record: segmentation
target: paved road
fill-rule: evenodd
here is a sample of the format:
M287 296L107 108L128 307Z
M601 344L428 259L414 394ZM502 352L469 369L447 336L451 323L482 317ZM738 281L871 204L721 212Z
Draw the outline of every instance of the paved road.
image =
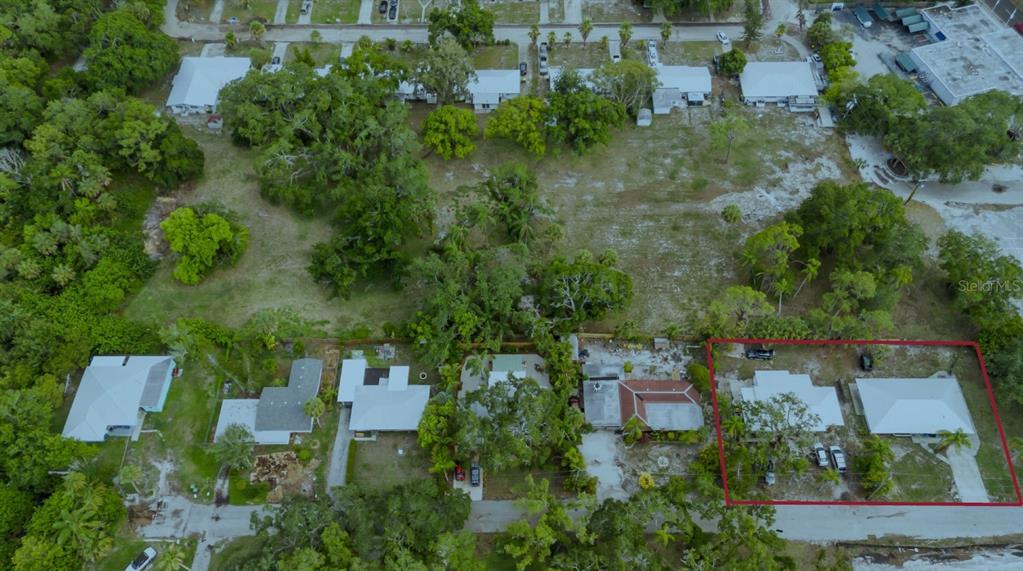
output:
M333 488L345 485L346 479L348 451L353 435L349 428L351 410L348 406L341 409L338 428L336 434L335 440L331 448L329 464L326 479L327 492L331 495Z

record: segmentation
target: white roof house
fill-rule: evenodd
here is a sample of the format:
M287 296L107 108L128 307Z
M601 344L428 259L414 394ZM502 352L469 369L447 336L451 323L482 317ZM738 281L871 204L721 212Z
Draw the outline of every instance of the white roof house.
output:
M157 412L162 410L170 387L172 375L176 365L172 356L95 356L85 371L76 394L62 433L66 437L88 442L101 442L108 436L128 436L136 429L140 418L140 411Z
M653 93L653 114L667 114L675 107L681 108L687 105L702 105L704 101L710 94L712 90L711 76L708 67L674 66L659 65L655 67L660 85Z
M740 76L743 101L751 105L761 105L771 103L789 104L791 110L803 110L808 105L810 110L816 109L817 86L810 63L803 61L794 62L748 62Z
M230 82L244 77L251 67L250 59L246 57L183 57L178 74L174 77L172 88L166 104L174 114L215 112L220 90Z
M430 396L430 385L408 385L409 368L405 366L399 367L390 367L388 378L381 378L378 385L364 385L355 387L349 429L357 432L382 431L416 431Z
M814 386L808 374L793 374L786 371L755 371L752 388L741 388L742 399L748 401L767 401L776 396L792 393L807 406L808 412L817 416L819 420L811 430L815 432L825 432L829 426L843 426L844 422L835 387Z
M502 101L516 97L520 94L520 76L518 70L476 70L476 77L469 82L468 89L469 95L467 101L472 103L477 112L488 112L496 108Z
M952 431L961 430L969 435L976 432L958 381L954 378L871 378L855 380L870 431L875 434L936 434L943 430Z
M342 361L340 376L340 385L338 391L337 402L351 404L354 398L356 387L363 386L367 364L367 360L363 358L358 358L354 359L346 359Z

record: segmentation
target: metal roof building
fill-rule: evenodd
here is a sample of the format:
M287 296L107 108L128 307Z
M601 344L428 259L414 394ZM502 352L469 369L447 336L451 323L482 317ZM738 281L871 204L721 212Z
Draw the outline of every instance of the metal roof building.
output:
M635 381L584 381L583 388L584 417L593 427L619 429L635 415L651 430L695 430L704 425L703 411L700 405L700 395L689 382L661 380Z
M788 105L792 111L813 111L816 107L816 101L818 94L817 86L810 63L805 61L796 61L792 62L748 62L740 76L743 101L747 104L761 106L768 104Z
M95 356L84 372L62 432L65 437L88 442L101 442L108 436L128 436L137 428L141 411L158 412L163 409L170 386L175 363L171 356Z
M972 419L957 379L951 378L919 378L915 379L883 378L855 379L869 429L873 434L936 434L943 430L953 432L960 429L969 434L975 433Z
M320 359L304 358L293 361L287 387L265 387L259 399L225 399L222 403L214 438L217 442L231 424L241 424L247 428L258 444L289 444L292 433L310 433L313 427L313 419L304 413L304 407L307 402L318 394L323 365Z
M845 426L835 387L814 386L808 374L793 374L787 371L765 370L754 372L753 386L741 389L742 399L748 401L768 401L774 397L789 393L793 394L806 405L808 411L818 417L818 421L811 430L815 432L825 432L829 426Z
M469 82L468 89L469 95L466 101L473 104L474 108L477 112L488 112L496 108L502 101L516 97L520 94L520 75L518 70L476 70L476 77Z
M230 82L244 77L251 67L250 59L246 57L183 57L178 74L173 79L171 91L165 104L174 114L207 113L215 112L220 90Z
M653 114L667 114L674 108L680 108L690 105L702 105L712 92L712 81L708 67L676 66L668 66L660 65L655 68L660 86L653 92Z
M349 426L350 430L359 432L382 431L416 431L421 418L430 396L430 385L412 385L408 384L409 366L391 366L387 377L380 378L377 385L363 385L355 388Z

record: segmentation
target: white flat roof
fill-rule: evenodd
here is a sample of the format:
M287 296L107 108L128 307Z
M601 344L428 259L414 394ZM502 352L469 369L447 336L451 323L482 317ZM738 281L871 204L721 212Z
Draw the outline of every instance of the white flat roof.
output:
M338 402L351 403L354 397L356 388L363 385L367 364L367 360L363 358L357 359L346 359L342 361L340 376L340 383L337 400Z
M813 384L808 374L792 374L787 371L766 370L754 372L753 388L741 388L742 400L753 401L766 401L776 396L792 393L807 406L809 413L819 416L819 422L811 429L815 432L825 432L829 426L843 426L844 422L835 387L820 387Z
M810 63L803 61L795 62L748 62L740 76L740 80L743 98L764 98L809 96L816 97L818 93Z
M430 385L408 385L405 390L393 391L384 386L376 386L360 386L355 389L355 396L352 407L349 428L354 431L416 431L430 395Z
M712 81L708 67L676 66L670 66L660 65L655 68L661 85L658 89L677 89L683 93L708 93L712 91Z
M183 57L178 74L173 78L173 86L167 101L166 106L186 105L191 106L215 106L221 89L229 82L244 77L251 67L250 59L242 57Z
M408 384L410 368L407 366L391 366L389 369L387 387L391 391L403 391L410 385Z
M870 431L876 434L935 434L943 430L953 432L960 429L969 434L975 434L975 429L958 381L954 378L872 378L855 380Z
M239 424L248 429L251 434L255 435L256 431L255 426L259 400L257 399L226 399L222 401L220 414L218 419L214 437L214 442L218 441L226 431L228 427L234 424Z

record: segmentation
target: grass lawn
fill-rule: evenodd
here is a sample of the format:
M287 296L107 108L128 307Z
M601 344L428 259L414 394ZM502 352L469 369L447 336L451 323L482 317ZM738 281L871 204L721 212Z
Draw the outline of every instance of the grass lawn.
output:
M895 491L884 500L890 501L919 502L955 501L951 493L954 487L951 469L933 454L925 451L919 446L914 445L909 451L898 455L891 468L893 479L896 485Z
M521 498L526 489L527 476L531 474L536 481L543 479L549 480L551 492L558 498L571 498L576 496L563 488L564 475L556 468L546 469L540 468L535 470L523 469L515 469L497 473L485 471L483 476L484 500L511 500Z
M238 18L241 23L247 23L253 20L259 19L267 23L272 23L275 15L277 3L276 0L250 0L250 6L247 10L237 0L225 0L225 4L221 21L227 22L229 18L233 16Z
M552 66L592 69L610 61L608 49L603 49L598 42L590 41L586 46L577 43L569 46L559 44L549 49L549 61Z
M86 466L83 471L87 475L98 481L108 482L112 480L120 469L122 464L122 460L125 456L125 449L130 443L128 438L111 438L104 442L97 444L98 453Z
M213 0L190 0L178 3L176 11L179 20L184 21L193 22L208 21L210 15L215 1Z
M269 487L268 482L261 482L254 484L250 483L247 477L231 476L229 482L228 498L231 505L260 505L265 503Z
M799 59L799 54L797 49L773 35L769 35L764 37L758 42L750 50L745 52L751 61L791 61ZM739 49L747 50L743 44Z
M642 22L650 22L653 14L652 10L645 10L637 3L630 0L598 0L583 3L583 17L595 23ZM616 33L608 39L618 39Z
M539 22L540 9L539 2L510 0L505 2L493 3L487 2L482 5L486 10L492 12L495 16L495 23L500 24L531 24ZM551 22L557 22L563 18L559 17L556 19L552 18ZM553 10L553 5L557 2L552 2L552 12Z
M92 565L86 567L87 570L100 571L123 571L148 545L153 547L159 552L154 562L159 562L162 552L171 543L167 542L137 539L131 536L115 538L113 549L106 557ZM189 565L194 557L197 541L191 537L183 540L185 549L184 564Z
M313 245L330 238L332 230L325 218L302 218L284 206L273 205L260 197L253 167L254 152L231 143L228 137L186 128L186 135L200 142L206 157L204 176L182 199L187 203L218 201L238 213L241 220L250 230L250 244L235 267L217 270L198 286L184 286L171 277L173 260L165 257L156 273L126 306L125 315L164 325L181 316L214 316L218 322L233 326L242 325L257 310L268 307L289 307L309 320L322 324L328 332L361 323L381 324L400 321L410 316L412 301L385 283L360 282L349 300L331 299L327 290L314 282L306 270Z
M666 44L660 43L658 47L659 60L662 64L669 65L711 65L714 56L722 53L720 43L713 41L705 41L699 42L691 41L689 42L670 42Z
M285 18L287 24L296 24L300 15L302 0L289 0L289 2Z
M303 49L307 49L317 65L321 67L327 64L338 66L341 46L337 44L323 42L315 43L294 43L290 45L285 58L285 62L293 61L299 50Z
M211 490L219 467L210 452L210 434L215 426L216 416L219 410L219 381L208 376L197 367L192 367L172 382L164 411L147 415L145 428L159 431L144 433L133 448L133 454L143 454L151 460L169 458L175 461L176 468L171 478L181 492L186 493L194 484L201 492L201 496L205 498L205 491Z
M261 547L262 539L254 536L245 536L233 540L228 543L221 549L214 552L210 560L209 571L222 571L228 569L244 569L244 563L256 555L259 551Z
M417 446L415 434L396 433L392 434L382 433L375 442L359 441L354 455L355 465L351 468L352 482L371 490L385 490L397 485L417 479L431 478L428 470L430 463L428 455Z
M315 24L321 23L326 24L342 23L340 24L355 24L358 20L360 8L360 4L359 0L315 0L310 20Z
M518 47L514 44L506 45L484 46L476 49L472 53L474 67L477 69L516 69L518 65Z

